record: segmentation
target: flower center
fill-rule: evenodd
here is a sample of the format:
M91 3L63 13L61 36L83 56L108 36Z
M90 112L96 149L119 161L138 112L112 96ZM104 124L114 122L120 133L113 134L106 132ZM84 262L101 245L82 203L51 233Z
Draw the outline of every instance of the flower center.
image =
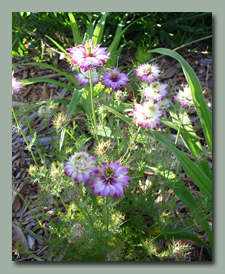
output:
M88 159L85 155L81 155L79 154L75 156L73 160L73 164L76 169L82 170L82 171L87 169L88 163Z
M147 66L145 69L144 73L148 75L149 74L151 74L151 69L152 71L151 66Z
M154 106L146 106L144 111L144 115L149 118L155 117L154 116L156 112L156 110Z
M112 76L114 81L118 80L117 79L118 74L117 73L113 73Z
M94 53L93 49L93 45L91 43L87 43L85 46L87 56L90 57L92 57Z
M110 167L105 169L106 173L106 175L107 179L113 175L114 174L114 170Z

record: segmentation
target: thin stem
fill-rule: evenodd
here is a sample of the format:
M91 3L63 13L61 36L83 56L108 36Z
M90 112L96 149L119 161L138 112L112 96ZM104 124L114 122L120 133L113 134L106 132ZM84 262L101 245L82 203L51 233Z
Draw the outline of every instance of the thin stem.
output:
M93 89L92 74L91 69L89 69L90 81L90 94L91 100L92 112L94 123L94 133L97 141L98 141L97 126L95 112L94 106L93 95Z
M86 204L86 202L84 208L89 220L92 227L93 227L93 222L87 209ZM84 196L82 187L82 183L80 181L80 190L81 194L82 204L84 204Z
M17 126L19 129L28 147L29 147L29 144L25 135L21 127L20 126L15 113L13 106L12 107L13 115L16 122ZM37 166L38 166L37 162L33 153L32 149L30 149L31 154L34 161L36 165Z
M132 150L130 147L130 151L129 148L123 158L125 158L126 154L129 152L129 153L125 162L127 162L128 161L132 151L133 151L133 147ZM136 133L133 144L134 144L134 146L136 141L141 128L142 127L139 127Z
M111 137L113 136L114 126L114 115L112 112L112 124ZM113 91L113 96L112 105L113 110L114 108L115 94L115 91Z
M181 127L183 122L183 116L184 110L182 110L181 113L181 118L178 130L175 142L175 145L177 145L178 139L180 132Z

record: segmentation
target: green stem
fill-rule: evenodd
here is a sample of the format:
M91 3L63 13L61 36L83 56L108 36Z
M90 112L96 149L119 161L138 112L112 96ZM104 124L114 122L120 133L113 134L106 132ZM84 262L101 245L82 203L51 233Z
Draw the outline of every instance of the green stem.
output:
M93 95L93 89L92 74L91 69L89 69L90 81L90 94L91 100L92 112L94 123L94 133L97 141L98 141L97 126L95 112L94 106Z
M182 110L181 113L181 118L178 130L175 142L175 147L177 145L178 139L180 132L181 127L183 122L183 116L184 110Z
M129 148L124 156L125 159L126 154L129 152L129 153L125 162L127 162L128 161L131 154L133 150L133 148L137 139L139 133L141 129L141 127L139 127L136 133L133 144L134 144L132 148L130 148L130 151Z
M35 141L34 141L38 152L42 162L46 169L46 167L45 162L43 158L41 153L40 152L39 147L38 149L38 145L35 138ZM32 138L34 138L34 134L29 122L29 121L26 115L25 114L25 118L31 134L32 136Z
M92 227L93 227L93 223L92 218L91 218L86 206L86 202L84 208L89 220ZM82 183L80 181L79 185L80 183L80 190L81 194L82 204L84 204L84 196L82 187Z
M112 112L112 124L111 137L113 136L114 126L114 115ZM115 91L113 91L113 96L112 107L114 110L115 93Z
M13 106L12 107L13 115L16 122L17 126L19 129L28 147L29 147L29 144L25 135L21 127L20 126L15 113ZM34 155L32 151L32 149L30 149L31 154L34 161L36 165L37 167L38 165Z

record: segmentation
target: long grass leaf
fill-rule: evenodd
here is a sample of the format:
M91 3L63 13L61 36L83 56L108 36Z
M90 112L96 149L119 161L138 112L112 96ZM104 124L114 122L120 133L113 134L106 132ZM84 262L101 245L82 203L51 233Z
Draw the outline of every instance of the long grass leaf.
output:
M98 23L95 28L92 39L92 43L95 45L96 44L100 44L102 39L103 34L106 20L106 18L108 14L108 12L107 12L104 14L103 15L98 22Z
M22 80L19 82L23 83L24 86L27 85L38 83L46 82L49 83L60 86L67 89L69 91L73 93L73 87L72 89L69 85L62 83L62 82L47 78L33 78L31 79Z
M39 66L48 68L63 75L64 76L69 80L78 88L78 83L75 79L75 78L68 74L62 71L57 68L56 68L53 66L43 63L28 63L24 64L13 64L12 67L19 66L25 66L30 65L35 66Z
M70 21L73 34L74 42L77 45L81 44L82 40L80 35L79 30L77 26L76 21L72 13L73 12L69 12L68 14Z
M47 35L44 35L53 42L58 48L58 49L67 54L69 53L62 47L53 39Z
M77 105L82 95L82 91L81 91L74 89L73 96L71 101L68 107L67 114L67 116L69 119L76 108Z

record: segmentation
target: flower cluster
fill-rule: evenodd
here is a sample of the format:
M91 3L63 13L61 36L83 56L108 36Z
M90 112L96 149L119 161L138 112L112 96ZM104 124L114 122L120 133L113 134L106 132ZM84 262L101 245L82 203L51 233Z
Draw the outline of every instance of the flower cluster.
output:
M119 161L116 162L102 163L101 167L94 166L95 162L95 157L90 157L86 151L82 150L81 152L77 152L69 158L69 162L65 163L64 171L66 176L70 176L76 181L80 181L85 184L90 180L90 186L94 189L94 193L100 195L104 197L108 195L113 197L117 197L119 195L124 196L124 189L126 185L129 185L128 181L130 180L130 177L126 175L128 172L128 167L121 167Z
M14 75L14 71L12 70L12 93L17 92L19 92L22 88L22 83L16 80L14 76L13 75Z
M167 93L166 86L165 84L161 84L157 79L160 75L160 71L158 66L147 63L139 66L136 70L136 75L143 81L148 84L142 92L145 97L145 101L139 104L135 103L135 109L131 113L134 117L136 121L136 125L143 127L147 129L151 127L151 128L155 128L159 125L160 121L160 117L162 116L162 109L169 106L168 102L161 103Z

